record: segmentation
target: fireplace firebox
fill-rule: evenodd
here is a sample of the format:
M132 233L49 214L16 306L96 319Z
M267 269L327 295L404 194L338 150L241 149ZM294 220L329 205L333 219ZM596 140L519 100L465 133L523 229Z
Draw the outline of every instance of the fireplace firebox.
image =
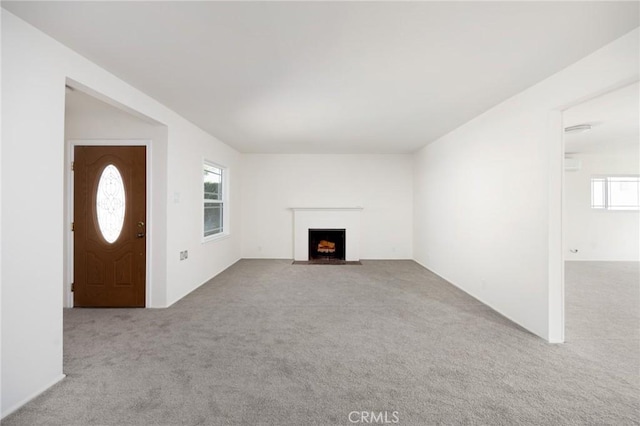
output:
M309 229L309 261L328 262L345 262L345 251L346 229Z

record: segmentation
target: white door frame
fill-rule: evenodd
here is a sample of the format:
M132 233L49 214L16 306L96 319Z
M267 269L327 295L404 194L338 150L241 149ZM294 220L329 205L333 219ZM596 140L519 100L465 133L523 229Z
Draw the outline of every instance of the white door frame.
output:
M73 234L71 230L71 225L74 220L74 181L71 169L74 158L74 147L79 146L146 146L146 214L147 230L153 229L152 224L153 217L152 204L152 158L151 153L152 147L151 140L141 139L71 139L66 141L67 149L67 157L65 163L67 180L66 185L67 197L67 211L65 227L65 236L67 248L66 253L66 270L64 275L65 279L63 283L63 307L73 307L73 294L71 290L71 284L74 279L74 249ZM151 260L153 255L152 250L152 233L147 232L146 247L145 307L150 307L153 288L150 284L152 280Z
M564 232L563 222L565 214L564 207L564 172L565 138L563 120L564 111L595 98L639 82L638 78L632 78L612 85L606 89L590 94L549 112L549 131L548 136L550 145L549 156L550 165L549 186L548 266L549 302L548 322L549 326L548 333L550 343L565 343L565 271Z
M564 285L563 229L562 225L563 217L564 177L564 146L563 109L549 111L549 118L548 135L550 147L549 152L549 185L548 189L549 199L548 230L548 342L553 343L564 343L565 316Z

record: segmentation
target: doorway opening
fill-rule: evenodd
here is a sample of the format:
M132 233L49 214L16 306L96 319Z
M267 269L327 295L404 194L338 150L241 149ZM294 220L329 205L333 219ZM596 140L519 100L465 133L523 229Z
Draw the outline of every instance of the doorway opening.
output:
M75 288L74 235L72 228L74 224L74 171L72 171L76 146L98 146L111 147L134 146L145 151L146 172L144 172L146 200L145 204L146 220L135 220L136 235L138 222L144 222L145 237L140 239L144 244L145 259L143 268L145 285L142 303L137 302L135 306L158 307L166 307L166 276L161 268L154 268L153 264L164 263L163 254L166 250L166 216L161 207L166 204L166 174L162 166L166 162L166 149L168 134L166 126L113 101L72 80L68 80L65 101L65 224L64 250L65 254L63 289L63 306L67 308L74 307L74 292ZM120 281L124 282L128 281L128 275L131 270L126 259L121 259L119 266ZM97 213L90 219L97 222ZM99 224L92 222L91 225L99 229ZM93 184L97 185L98 180L94 180Z
M573 106L563 112L564 150L562 254L565 270L564 286L565 342L586 357L602 360L611 366L611 373L627 378L636 374L640 351L637 347L637 324L640 319L640 290L637 284L640 279L640 243L637 238L640 228L640 126L638 119L640 113L640 83L636 82Z

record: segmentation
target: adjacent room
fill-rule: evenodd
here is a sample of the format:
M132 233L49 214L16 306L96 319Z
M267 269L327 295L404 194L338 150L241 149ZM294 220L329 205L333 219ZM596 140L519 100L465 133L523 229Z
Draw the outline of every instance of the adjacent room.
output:
M640 2L116 2L2 1L1 263L1 418L5 425L502 424L637 424L640 420L640 180Z
M640 344L640 286L638 264L640 256L640 188L640 104L638 100L640 84L634 83L581 103L566 110L563 115L565 128L564 231L566 315L566 345L587 357L604 361L608 364L611 373L639 380L640 355L637 349Z

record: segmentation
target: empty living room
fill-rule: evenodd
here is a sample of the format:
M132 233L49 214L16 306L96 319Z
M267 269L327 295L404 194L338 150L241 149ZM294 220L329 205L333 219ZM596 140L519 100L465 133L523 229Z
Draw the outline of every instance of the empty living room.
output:
M0 419L7 426L58 425L182 426L191 425L640 425L640 1L1 1L0 286L1 324Z

